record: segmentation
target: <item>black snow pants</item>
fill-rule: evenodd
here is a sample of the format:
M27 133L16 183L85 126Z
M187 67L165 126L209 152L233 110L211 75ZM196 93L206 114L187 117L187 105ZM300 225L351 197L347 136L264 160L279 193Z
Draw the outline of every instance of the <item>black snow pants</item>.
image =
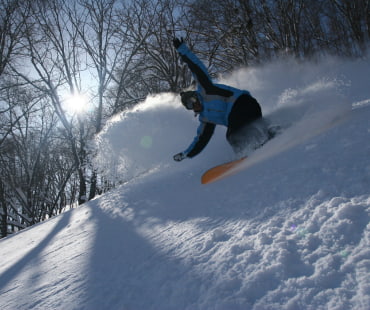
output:
M261 108L257 100L248 94L244 94L237 99L230 113L228 121L229 121L228 127L226 135L227 140L236 154L239 154L247 148L251 149L255 149L262 145L267 139L267 126L263 120Z

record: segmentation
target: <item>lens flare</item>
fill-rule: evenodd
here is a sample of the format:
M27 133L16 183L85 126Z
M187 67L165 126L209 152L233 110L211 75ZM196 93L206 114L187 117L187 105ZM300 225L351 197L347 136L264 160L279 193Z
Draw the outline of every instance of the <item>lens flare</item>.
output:
M143 136L140 141L140 145L144 148L149 149L147 148L151 148L153 142L151 137L149 136Z

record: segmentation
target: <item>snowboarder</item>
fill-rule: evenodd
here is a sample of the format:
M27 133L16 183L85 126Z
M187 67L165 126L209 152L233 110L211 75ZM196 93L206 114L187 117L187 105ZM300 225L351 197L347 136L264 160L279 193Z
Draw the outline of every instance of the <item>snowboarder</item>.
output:
M214 84L207 70L203 64L189 49L182 39L175 38L173 41L174 46L182 59L188 66L192 73L196 81L198 86L196 91L186 91L180 93L182 103L186 109L194 111L195 116L199 116L200 125L197 130L197 134L190 146L184 151L177 154L173 157L175 161L180 161L188 157L191 158L197 155L205 148L213 134L216 125L223 125L227 127L226 139L238 156L243 155L246 149L256 149L268 140L268 134L267 125L262 117L261 107L257 101L247 90L243 90L220 84Z

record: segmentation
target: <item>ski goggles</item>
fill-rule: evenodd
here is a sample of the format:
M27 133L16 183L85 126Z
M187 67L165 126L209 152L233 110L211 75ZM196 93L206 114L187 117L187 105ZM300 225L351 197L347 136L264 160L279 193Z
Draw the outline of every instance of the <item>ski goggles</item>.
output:
M194 106L199 100L195 91L189 91L187 92L180 93L181 97L181 100L182 104L187 108L185 109L191 110L195 107Z

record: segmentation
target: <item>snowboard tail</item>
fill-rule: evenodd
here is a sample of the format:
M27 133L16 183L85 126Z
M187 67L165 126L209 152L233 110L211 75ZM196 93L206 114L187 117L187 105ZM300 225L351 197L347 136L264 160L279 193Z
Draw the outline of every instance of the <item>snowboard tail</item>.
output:
M211 168L204 173L201 178L201 182L202 184L206 184L214 182L228 175L233 174L230 171L244 161L248 157L242 157L242 158L229 162Z

